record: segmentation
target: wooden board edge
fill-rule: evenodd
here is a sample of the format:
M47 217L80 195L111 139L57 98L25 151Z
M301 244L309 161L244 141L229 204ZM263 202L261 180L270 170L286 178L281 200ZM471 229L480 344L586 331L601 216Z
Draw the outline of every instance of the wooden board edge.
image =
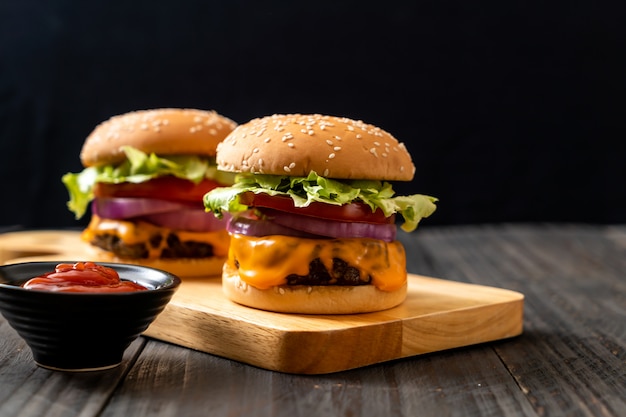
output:
M260 332L257 325L241 321L236 318L217 315L184 307L168 305L142 335L151 338L222 357L266 369L280 371L282 367L280 363L281 351L274 346L280 346L289 331L282 331L278 329Z
M407 357L441 351L443 345L448 349L464 347L517 337L523 334L524 296L512 300L448 312L444 314L435 314L403 320L403 349L400 357ZM429 339L423 339L412 335L429 334Z

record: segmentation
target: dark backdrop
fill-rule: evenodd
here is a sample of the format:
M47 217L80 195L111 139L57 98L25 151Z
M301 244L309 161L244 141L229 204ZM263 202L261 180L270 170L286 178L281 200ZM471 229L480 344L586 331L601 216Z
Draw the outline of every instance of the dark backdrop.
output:
M114 115L133 110L168 106L213 109L241 123L258 116L283 112L315 112L351 117L378 125L406 143L417 167L415 181L396 185L397 191L425 193L440 197L439 209L427 224L548 221L605 223L626 221L625 170L626 10L626 1L377 1L217 1L188 0L162 1L0 0L0 176L3 191L0 225L19 225L31 228L81 226L66 209L67 195L59 179L65 172L81 170L78 156L83 140L98 123Z

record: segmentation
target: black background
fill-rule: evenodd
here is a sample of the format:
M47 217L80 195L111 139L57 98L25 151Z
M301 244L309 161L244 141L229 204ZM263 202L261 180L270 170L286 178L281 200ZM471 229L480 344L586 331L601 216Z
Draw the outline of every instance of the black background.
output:
M310 112L346 116L378 125L406 143L418 170L413 182L394 185L398 193L426 193L440 198L439 209L424 225L536 221L607 223L626 222L625 167L626 1L535 1L314 1L166 1L0 0L0 177L2 184L0 224L36 228L81 226L87 220L76 221L65 205L68 196L59 178L66 172L82 170L78 156L83 140L100 121L131 110L162 107L210 108L238 122L273 113Z

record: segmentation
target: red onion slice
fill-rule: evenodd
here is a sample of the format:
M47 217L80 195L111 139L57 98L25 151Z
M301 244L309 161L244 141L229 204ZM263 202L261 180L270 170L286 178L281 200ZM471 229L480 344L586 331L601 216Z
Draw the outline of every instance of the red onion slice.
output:
M262 220L251 219L242 214L229 223L228 230L237 233L254 236L263 236L273 234L296 236L342 238L372 238L390 242L395 240L397 232L396 224L380 224L332 221L308 216L304 216L271 209L263 209L263 213L266 217Z
M328 237L339 238L372 238L390 242L395 240L397 230L395 224L380 224L353 222L345 222L322 219L308 216L303 216L275 210L263 210L263 213L272 221L280 225L293 229Z
M225 229L229 216L219 220L211 212L206 212L200 203L194 204L147 198L95 198L92 204L92 212L102 218L121 220L119 219L143 220L166 228L199 232L206 232Z
M235 216L227 225L227 229L230 233L243 234L241 235L260 237L272 235L279 235L309 238L319 238L320 236L307 233L285 227L268 220L254 219L243 216Z
M204 211L204 209L188 209L162 213L152 214L140 217L141 219L160 226L172 229L196 232L208 232L225 229L228 223L229 217L225 215L222 219L216 218L213 213Z
M152 214L170 212L189 208L189 204L158 199L142 198L95 198L92 203L92 212L102 218L115 219L125 219Z

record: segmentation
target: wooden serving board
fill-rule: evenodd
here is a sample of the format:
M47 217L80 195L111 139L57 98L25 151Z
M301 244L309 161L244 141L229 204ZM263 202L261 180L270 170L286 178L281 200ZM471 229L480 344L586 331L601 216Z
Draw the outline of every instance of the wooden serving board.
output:
M171 301L143 335L275 371L303 374L320 374L336 372L407 357L514 337L522 333L524 296L520 293L508 290L409 274L408 297L402 305L382 312L348 315L315 315L283 314L257 310L236 304L223 297L220 277L186 278ZM0 263L10 263L38 260L88 260L88 252L79 238L79 232L65 231L28 231L0 234Z

